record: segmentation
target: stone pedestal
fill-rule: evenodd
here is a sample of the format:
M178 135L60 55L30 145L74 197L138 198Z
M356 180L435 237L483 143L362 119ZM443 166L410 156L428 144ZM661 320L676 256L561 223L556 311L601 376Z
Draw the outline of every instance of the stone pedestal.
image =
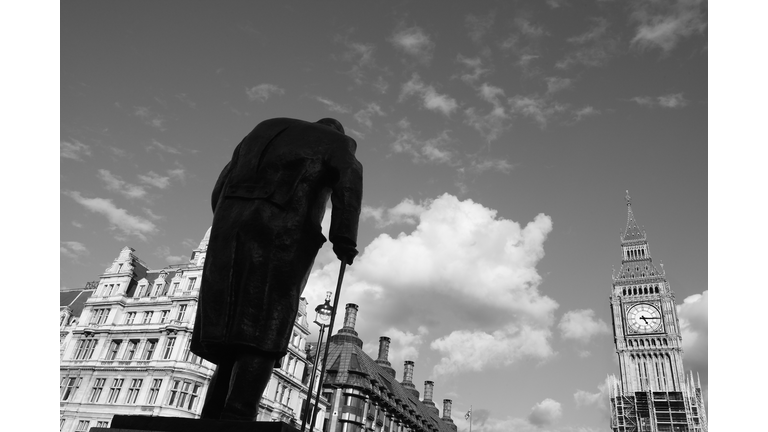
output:
M298 432L297 428L282 422L256 422L221 420L179 418L171 417L156 417L132 415L114 415L110 428L91 428L89 432L220 432Z

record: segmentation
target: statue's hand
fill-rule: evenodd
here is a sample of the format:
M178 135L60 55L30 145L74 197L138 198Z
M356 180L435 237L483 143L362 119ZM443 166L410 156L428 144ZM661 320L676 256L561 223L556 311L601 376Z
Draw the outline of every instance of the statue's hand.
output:
M336 242L333 246L333 250L339 260L346 263L347 265L351 265L358 252L354 246L346 244L340 242Z

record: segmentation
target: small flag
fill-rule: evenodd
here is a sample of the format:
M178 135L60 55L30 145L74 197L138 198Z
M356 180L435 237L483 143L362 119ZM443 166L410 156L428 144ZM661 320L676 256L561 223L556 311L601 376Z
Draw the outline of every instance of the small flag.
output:
M470 409L465 415L465 419L467 420L471 418L472 409L470 407Z

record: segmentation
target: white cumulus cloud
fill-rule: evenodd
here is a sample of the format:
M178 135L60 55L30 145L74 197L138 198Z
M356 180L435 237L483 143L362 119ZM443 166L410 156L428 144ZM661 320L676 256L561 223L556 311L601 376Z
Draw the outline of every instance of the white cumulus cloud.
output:
M693 371L695 377L698 372L706 397L708 393L708 290L702 293L690 296L685 299L682 304L677 306L677 310L683 339L683 357L685 366L687 370Z
M537 426L550 426L559 420L562 415L562 407L560 403L550 398L546 398L534 406L531 410L528 419L531 423Z
M417 222L413 228L394 237L383 233L367 245L346 273L341 302L359 304L357 329L363 340L378 340L382 329L394 328L405 333L421 336L420 328L425 328L422 349L431 348L431 358L438 352L440 359L433 373L456 373L507 364L526 358L544 359L553 353L549 341L557 303L539 292L541 278L535 267L544 255L543 243L552 229L552 220L542 213L523 226L514 221L498 217L497 212L471 200L462 201L448 193L433 199L417 203L407 199L397 207L379 212L383 221L390 215L414 218ZM314 268L304 294L311 304L321 304L327 292L335 287L340 264L336 261ZM341 321L343 314L341 310L336 320ZM473 360L483 353L483 359Z
M570 339L585 343L595 336L603 334L609 334L610 330L608 326L603 320L595 318L595 313L592 309L580 310L567 311L560 320L559 327L561 334L564 339Z
M640 48L658 48L667 53L674 49L681 39L706 32L707 20L706 14L707 4L706 0L677 0L660 2L647 0L635 2L632 18L637 24L636 33L631 43Z

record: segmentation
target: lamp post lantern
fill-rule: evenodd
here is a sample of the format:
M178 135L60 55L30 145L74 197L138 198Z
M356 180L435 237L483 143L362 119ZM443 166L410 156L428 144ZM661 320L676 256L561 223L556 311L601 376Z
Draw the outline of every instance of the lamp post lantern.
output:
M316 374L320 351L321 341L322 343L325 328L329 326L334 308L330 305L331 292L329 291L323 304L315 308L316 314L314 323L318 325L320 329L316 350L313 361L312 368L312 373L309 384L307 396L307 403L302 421L301 432L304 432L308 417L314 420L314 416L319 400L321 389L318 389L316 400L311 412L309 407L312 406L313 388ZM309 428L312 429L312 424Z

